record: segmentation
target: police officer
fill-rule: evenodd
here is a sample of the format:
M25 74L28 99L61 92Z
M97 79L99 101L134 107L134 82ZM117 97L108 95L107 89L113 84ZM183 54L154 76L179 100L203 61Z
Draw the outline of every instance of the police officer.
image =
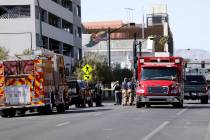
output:
M102 104L102 85L100 81L99 80L95 86L95 99L96 107L100 106L104 106Z
M117 81L114 83L114 87L115 99L115 105L121 105L122 101L121 85L120 87L119 82L119 81Z
M127 105L128 101L128 97L127 90L128 89L127 82L128 81L127 78L124 78L124 81L122 83L122 87L121 85L122 89L122 94L123 100L122 103L123 101L123 106Z
M127 92L129 100L129 105L133 105L135 94L135 82L133 78L131 78L127 84L128 86L128 91Z

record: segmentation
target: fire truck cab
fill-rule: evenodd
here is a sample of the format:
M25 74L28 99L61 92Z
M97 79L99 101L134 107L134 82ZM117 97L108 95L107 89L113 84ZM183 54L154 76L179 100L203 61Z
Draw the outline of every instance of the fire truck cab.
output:
M150 107L150 105L165 104L172 104L174 107L179 108L183 107L184 93L183 87L184 81L184 62L182 58L180 57L142 57L138 59L138 81L136 89L136 108L140 108L146 105L146 107Z

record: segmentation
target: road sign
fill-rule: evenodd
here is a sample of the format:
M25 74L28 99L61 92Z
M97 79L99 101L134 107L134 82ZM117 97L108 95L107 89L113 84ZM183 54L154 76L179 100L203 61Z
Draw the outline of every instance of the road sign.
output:
M86 75L87 75L92 72L93 69L92 66L91 66L88 64L86 64L82 69Z
M87 81L91 80L92 79L92 75L91 74L87 74L83 76L83 79Z

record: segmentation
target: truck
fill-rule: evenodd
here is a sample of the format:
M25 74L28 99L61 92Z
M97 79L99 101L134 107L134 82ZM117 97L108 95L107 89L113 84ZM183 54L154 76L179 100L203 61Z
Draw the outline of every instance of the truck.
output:
M208 85L205 77L203 76L205 75L195 74L189 74L185 76L184 89L184 98L188 100L190 99L194 100L199 99L201 102L201 104L208 104Z
M144 106L149 107L152 105L163 104L172 104L173 106L174 107L179 108L183 107L184 93L184 62L183 58L179 57L170 56L164 57L154 57L150 56L152 57L140 57L138 58L137 69L137 76L136 97L136 108L140 108Z
M0 111L2 117L14 117L18 115L24 116L26 111L36 111L41 114L48 114L52 112L54 107L57 109L57 112L65 112L66 109L68 109L69 105L67 90L67 86L65 78L65 69L64 65L63 56L49 51L40 50L38 51L34 51L33 55L19 56L5 60L0 63Z

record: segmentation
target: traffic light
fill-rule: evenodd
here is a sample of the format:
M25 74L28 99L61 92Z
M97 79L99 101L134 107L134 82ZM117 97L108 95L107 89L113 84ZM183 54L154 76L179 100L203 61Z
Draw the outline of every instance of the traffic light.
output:
M205 61L201 61L201 68L205 68Z

